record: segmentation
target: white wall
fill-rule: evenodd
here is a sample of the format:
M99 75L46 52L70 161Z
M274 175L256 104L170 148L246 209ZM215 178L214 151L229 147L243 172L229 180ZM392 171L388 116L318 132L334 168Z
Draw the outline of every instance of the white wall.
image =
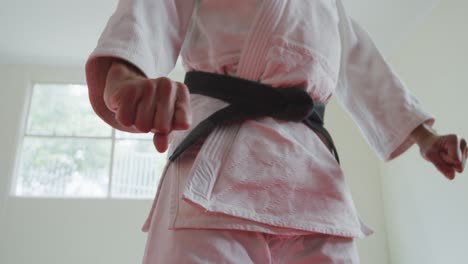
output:
M139 263L143 252L145 239L144 233L139 230L144 221L150 206L150 201L104 200L88 199L37 199L9 197L0 209L0 264L26 264L35 263L39 264L108 263ZM2 126L0 141L0 196L3 200L6 195L8 180L13 170L16 148L23 122L24 107L31 81L84 82L83 69L75 69L60 67L40 67L0 66L0 77L2 81L0 85L0 118Z
M37 263L42 264L65 263L69 264L88 263L139 263L144 250L145 234L139 231L150 206L151 201L143 201L80 199L38 199L9 197L6 201L6 207L0 211L0 263L15 264ZM368 239L357 241L363 264L386 264L388 259L378 163L375 155L366 144L355 125L333 99L326 113L326 124L335 139L346 174L358 208L364 219L377 233ZM0 197L5 197L8 183L7 179L12 175L16 149L23 123L23 117L31 81L84 82L83 69L75 68L28 66L0 66L0 89L2 101L0 105L0 119L3 126L0 132Z
M335 142L340 157L340 161L355 202L364 222L370 226L375 232L372 236L361 240L357 240L359 252L362 264L388 264L388 260L387 237L386 233L379 166L379 162L377 156L365 141L358 128L347 113L342 109L333 97L326 110L325 119L325 126L330 132Z
M446 180L432 165L421 158L416 146L395 161L382 165L384 195L389 243L392 264L406 264L423 263L427 264L468 263L468 256L466 252L468 248L468 176L465 172L453 181ZM467 106L468 94L468 2L459 0L444 0L424 22L401 48L396 56L391 60L396 70L426 108L436 116L435 128L442 134L456 133L468 138Z

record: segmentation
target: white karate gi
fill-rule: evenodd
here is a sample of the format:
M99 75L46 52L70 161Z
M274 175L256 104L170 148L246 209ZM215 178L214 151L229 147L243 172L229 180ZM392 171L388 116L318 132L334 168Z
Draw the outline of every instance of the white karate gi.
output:
M173 68L178 54L182 56L186 70L197 70L232 75L265 83L278 88L302 85L314 100L327 102L333 94L351 115L367 141L382 160L388 161L398 156L415 143L409 136L411 131L422 123L433 125L434 117L423 109L416 98L404 87L375 46L368 34L347 15L340 0L241 0L237 1L223 0L151 0L129 1L121 0L116 11L109 21L96 48L87 62L86 71L92 104L98 114L103 109L101 94L104 80L98 58L104 56L118 57L135 65L149 78L164 76ZM317 233L350 238L368 236L372 231L360 221L339 165L319 137L303 124L265 117L233 125L219 127L209 135L195 159L186 157L169 165L161 183L165 188L160 188L143 230L149 231L148 244L156 247L158 237L171 234L167 229L221 229L260 232L273 235L293 236ZM227 104L218 100L198 95L192 95L193 126ZM170 153L189 131L173 133ZM146 262L153 263L150 257L162 251L147 246ZM114 125L113 117L100 114L109 124Z

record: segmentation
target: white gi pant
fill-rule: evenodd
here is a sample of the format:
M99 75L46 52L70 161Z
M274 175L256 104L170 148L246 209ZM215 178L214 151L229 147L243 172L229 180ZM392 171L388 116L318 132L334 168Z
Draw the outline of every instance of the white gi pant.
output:
M170 212L179 209L173 204L174 195L181 199L177 191L184 183L186 179L177 179L174 170L166 170L165 175L163 175L159 194L153 209L150 223L147 230L148 236L143 260L143 264L209 264L213 263L240 264L300 263L317 264L359 264L359 259L354 239L350 237L341 237L318 233L290 234L270 234L266 232L248 231L255 223L248 221L250 227L245 230L231 230L215 228L192 228L176 229L170 228L173 224L174 219ZM200 146L199 144L179 157L180 162L192 162ZM187 175L191 166L180 166L178 175ZM191 210L198 210L204 214L211 214L202 209L192 206ZM229 222L230 216L221 217L212 215L218 219L225 219ZM259 224L259 230L269 229L263 225ZM275 227L270 228L275 231Z

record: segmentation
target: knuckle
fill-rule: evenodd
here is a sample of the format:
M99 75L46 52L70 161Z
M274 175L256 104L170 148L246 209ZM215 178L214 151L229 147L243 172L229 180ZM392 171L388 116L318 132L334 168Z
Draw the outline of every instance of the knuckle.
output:
M167 77L159 77L157 80L158 88L163 87L169 87L169 89L172 85L172 80Z
M123 100L128 101L134 99L136 96L136 88L134 84L128 83L130 84L122 85L121 87L116 94L117 95Z
M174 104L174 109L175 107L176 111L186 111L188 107L188 103L186 101L180 100L176 100Z
M159 99L165 99L171 96L172 92L172 81L166 77L161 77L157 85L157 91Z
M158 133L162 133L165 134L170 132L170 130L168 126L167 126L159 125L161 126L156 126L155 128Z
M143 119L139 118L135 121L135 124L134 124L138 130L139 130L146 133L150 131L151 129L151 125L144 121Z
M458 135L456 134L452 134L454 133L450 134L449 133L448 138L452 141L457 142L458 140Z
M166 133L170 132L170 127L169 123L164 121L165 120L157 119L156 120L154 125L154 129L159 133Z
M183 83L179 82L177 82L177 85L178 89L184 92L189 92L189 90L187 86Z
M128 126L132 125L131 121L127 116L123 115L119 115L118 117L117 115L117 120L120 124L124 126Z
M142 85L141 85L145 95L151 94L155 87L155 84L153 80L149 79L146 79L142 81Z
M172 81L171 79L165 76L163 76L156 79L160 81L158 82L162 82L171 83Z
M119 77L125 74L125 69L123 65L119 63L112 63L110 68L109 69L108 76L113 77Z
M190 94L189 88L184 84L182 83L178 83L177 87L179 94L181 94L184 99L188 99L188 98Z

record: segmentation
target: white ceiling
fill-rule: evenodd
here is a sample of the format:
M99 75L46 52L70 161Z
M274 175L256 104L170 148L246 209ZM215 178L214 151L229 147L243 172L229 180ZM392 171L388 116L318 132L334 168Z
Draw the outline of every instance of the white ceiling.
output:
M101 32L117 4L118 0L82 0L78 1L62 0L0 0L0 64L37 64L83 66L88 54L92 51ZM350 14L354 17L370 32L377 44L385 54L390 55L425 16L430 13L439 0L344 0Z

